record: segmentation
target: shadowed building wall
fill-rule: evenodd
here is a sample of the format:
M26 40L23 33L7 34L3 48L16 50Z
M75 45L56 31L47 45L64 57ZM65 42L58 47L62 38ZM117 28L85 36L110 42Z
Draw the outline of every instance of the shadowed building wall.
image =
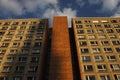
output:
M49 76L49 80L73 80L72 65L71 59L70 44L69 35L68 28L67 17L65 16L55 16L53 19L53 23L52 38L51 52L50 59L50 67Z

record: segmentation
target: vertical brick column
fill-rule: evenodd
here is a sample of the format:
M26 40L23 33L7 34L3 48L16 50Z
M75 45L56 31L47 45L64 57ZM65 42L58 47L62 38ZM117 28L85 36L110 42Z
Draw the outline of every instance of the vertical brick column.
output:
M69 37L68 26L67 17L65 16L55 16L53 19L53 23L52 38L51 52L50 59L50 67L49 76L49 80L73 80L72 64L71 56L70 47L70 42Z

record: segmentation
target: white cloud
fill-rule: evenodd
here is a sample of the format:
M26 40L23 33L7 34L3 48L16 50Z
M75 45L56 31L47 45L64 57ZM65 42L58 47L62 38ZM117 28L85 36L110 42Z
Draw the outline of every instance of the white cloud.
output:
M65 8L61 11L57 6L56 8L52 9L54 8L48 8L43 15L44 17L49 18L51 19L50 21L52 21L52 19L53 16L67 16L68 18L69 23L68 21L68 23L70 28L71 22L71 18L76 17L77 13L77 11L75 10L70 9L72 8ZM51 23L52 23L53 22L51 22Z
M115 17L120 17L120 5L119 7L116 11L112 16Z
M51 4L52 5L56 5L58 2L58 0L0 0L0 9L4 12L9 14L9 13L17 15L21 15L25 13L26 12L33 12L39 9L40 8L44 8L48 5Z

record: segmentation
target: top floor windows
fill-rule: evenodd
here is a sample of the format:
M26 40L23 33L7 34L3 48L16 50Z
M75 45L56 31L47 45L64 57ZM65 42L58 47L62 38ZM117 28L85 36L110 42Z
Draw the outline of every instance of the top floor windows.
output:
M83 22L79 21L75 21L76 24L81 24Z

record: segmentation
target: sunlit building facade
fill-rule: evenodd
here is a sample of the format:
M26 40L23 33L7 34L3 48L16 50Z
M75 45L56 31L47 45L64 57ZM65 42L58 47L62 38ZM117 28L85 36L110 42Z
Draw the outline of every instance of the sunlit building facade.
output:
M78 61L79 67L79 71L81 80L120 80L120 18L100 18L84 18L80 17L82 18L73 18L72 21L72 28L74 31L75 40L77 52Z
M48 20L46 19L13 19L9 20L0 20L0 80L42 80L43 75L42 71L44 66L43 67L44 63L45 51L47 34L48 26Z

